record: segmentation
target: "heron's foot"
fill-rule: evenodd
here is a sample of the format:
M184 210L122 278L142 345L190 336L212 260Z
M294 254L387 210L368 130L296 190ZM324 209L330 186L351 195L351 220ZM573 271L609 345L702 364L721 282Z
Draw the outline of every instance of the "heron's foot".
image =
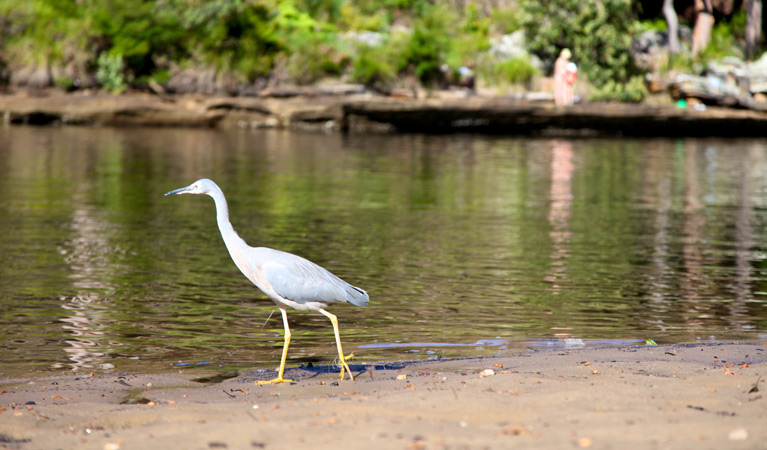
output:
M255 384L258 385L265 385L282 383L291 382L294 380L290 379L285 379L281 377L278 377L271 380L263 381L256 381Z
M354 357L353 353L348 356L344 357L345 358L341 361L339 365L341 366L340 377L343 381L344 377L345 371L347 371L349 375L350 380L354 380L351 370L346 362L346 360L350 359Z
M343 364L340 364L351 359L355 357L355 355L353 352L348 355L344 356L341 357L344 359L340 360L339 358L334 358L331 362L335 365L339 365L343 366Z

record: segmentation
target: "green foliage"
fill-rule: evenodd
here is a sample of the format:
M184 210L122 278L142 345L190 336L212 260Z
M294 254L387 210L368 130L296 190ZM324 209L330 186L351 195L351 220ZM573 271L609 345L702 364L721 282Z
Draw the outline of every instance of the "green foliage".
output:
M522 56L503 61L495 61L481 64L478 68L478 74L488 85L505 86L512 84L527 83L538 73L537 69L533 66L528 56Z
M280 39L282 48L286 49L289 56L287 67L288 74L291 80L299 84L308 84L316 81L326 75L339 75L349 63L349 55L341 48L342 44L338 37L338 30L332 25L326 22L317 21L312 15L300 10L290 1L280 2L277 8L278 14L273 20L275 27L275 33ZM312 9L321 9L334 18L336 9L333 2L318 2L312 2Z
M659 17L654 19L648 20L639 21L637 24L637 32L654 31L666 31L668 28L668 24L664 18Z
M352 79L356 82L381 90L386 90L389 86L396 78L396 72L390 58L385 57L384 51L380 48L363 45L357 49L357 53L353 63L353 68Z
M465 10L456 32L451 32L451 45L445 61L450 67L454 68L466 65L475 66L478 55L482 54L490 48L490 43L489 39L491 26L491 21L480 16L475 3L470 3Z
M411 33L403 31L397 31L385 37L385 41L379 46L358 45L355 49L352 65L352 80L380 90L387 90L395 83L397 76L408 69L406 58L408 49L412 42Z
M509 9L495 9L489 17L472 1L462 11L454 9L460 2L437 2L430 0L144 0L37 0L27 2L0 0L0 59L17 64L49 64L60 70L75 61L79 70L92 70L102 86L117 93L131 86L140 87L150 81L167 82L173 67L209 67L239 82L251 82L270 75L278 66L294 83L311 83L328 75L348 77L371 86L384 87L393 84L398 76L414 74L423 85L432 86L444 82L446 65L451 72L466 64L485 80L494 84L527 82L536 72L527 58L501 62L486 56L491 35L523 28L531 38L531 49L550 65L563 47L571 48L584 76L595 86L595 98L640 100L644 91L629 56L632 16L630 0L554 0L550 2L523 0ZM348 30L374 30L382 33L385 43L382 47L353 49L341 36ZM709 52L717 53L726 46L727 36L738 36L738 16L723 31L716 31ZM410 31L389 31L392 23L410 25ZM70 85L64 76L55 82L62 87Z
M292 54L287 65L288 74L293 81L299 84L309 84L329 75L339 75L349 63L350 57L339 47L339 43L334 39L324 39L320 34L305 34L298 38L294 38L291 46Z
M511 8L503 9L494 9L489 19L492 27L497 33L504 34L509 34L521 28L521 13L519 9L515 7Z
M382 0L379 2L380 7L397 12L402 12L411 13L417 16L423 15L428 9L432 7L435 2L432 0ZM370 3L376 3L375 1Z
M399 65L400 71L412 67L414 72L421 82L427 85L432 85L442 78L440 67L444 62L451 48L451 32L457 19L447 8L437 5L427 7L423 15L414 21L411 36Z
M727 56L736 56L741 58L744 56L741 45L737 41L745 36L746 13L742 10L734 14L730 20L717 23L712 30L711 39L705 49L698 54L698 59L704 61L717 60Z
M72 89L73 87L73 80L69 77L63 76L65 77L58 77L54 79L54 82L55 86L62 90L67 91Z
M433 86L445 81L444 65L452 70L465 65L474 66L477 62L477 57L490 47L489 39L492 23L488 18L481 17L475 4L471 3L465 10L462 18L440 3L414 2L413 7L423 12L414 19L411 33L405 35L396 33L391 36L386 44L397 49L402 44L401 51L389 52L392 57L387 61L391 61L397 73L413 73L425 86Z
M633 103L640 102L648 93L643 76L637 75L624 82L618 82L614 80L609 80L603 85L595 87L590 97L592 101L609 101L613 100L621 102L628 102Z
M260 2L231 0L196 1L188 8L186 0L176 0L178 10L182 15L182 25L189 35L186 47L193 60L211 64L220 71L238 74L248 80L252 80L267 73L272 69L276 55L283 49L285 45L278 32L279 27L287 27L286 33L290 32L292 23L291 18L296 17L300 29L304 18L302 15L292 16L291 5L288 1L274 18L268 6Z
M298 10L304 11L312 18L332 23L338 20L341 16L341 10L344 0L296 0Z
M275 55L282 50L277 27L284 26L284 34L289 34L305 15L289 16L289 2L280 2L281 9L275 16L268 0L168 0L161 2L146 0L90 0L79 2L68 0L39 0L28 2L0 0L0 15L13 18L12 25L0 46L0 51L5 50L11 59L50 64L61 61L63 65L76 54L91 55L91 64L112 87L120 85L111 70L120 56L123 60L123 84L129 79L138 81L152 79L159 80L167 77L170 61L182 65L189 63L211 65L222 71L239 74L247 80L269 72L272 68Z
M633 33L631 17L632 12L630 0L555 0L547 2L540 2L533 0L522 0L520 4L523 12L522 25L530 39L529 44L532 51L552 65L562 48L572 48L574 62L579 64L581 71L592 85L596 86L599 97L603 99L631 99L639 102L643 96L643 91L638 88L637 78L640 74L630 57L629 50Z
M88 19L97 51L102 52L107 51L115 61L119 55L124 61L124 67L128 75L135 77L150 75L156 68L156 59L161 55L173 58L183 53L183 42L185 35L178 16L166 8L158 8L154 1L113 0L111 1L94 1L93 6L88 12Z
M669 55L666 61L661 64L658 70L663 74L673 71L679 73L694 73L698 71L696 66L698 65L690 53L686 52L681 52L675 55Z
M65 0L32 1L0 0L0 33L0 51L5 50L7 59L18 62L44 64L63 60L70 49L82 49L86 48L87 26L85 19L85 12L73 2Z
M111 55L105 52L99 55L97 62L96 80L105 88L114 93L119 93L125 90L127 86L123 73L123 67L124 63L122 54Z
M341 16L340 22L345 29L352 30L358 30L381 31L385 30L388 26L390 22L389 18L385 10L379 9L369 13L366 13L348 4L341 6L340 12Z

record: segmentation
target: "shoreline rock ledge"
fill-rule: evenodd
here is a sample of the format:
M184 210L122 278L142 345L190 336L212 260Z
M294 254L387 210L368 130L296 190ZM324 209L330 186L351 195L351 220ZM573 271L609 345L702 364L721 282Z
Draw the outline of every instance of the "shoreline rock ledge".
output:
M571 135L684 136L713 136L728 137L767 136L767 112L739 109L712 107L701 110L692 108L682 109L666 106L608 103L587 103L561 107L550 102L498 97L473 97L442 99L408 99L379 97L370 95L271 97L203 97L196 96L164 97L149 94L107 95L77 95L52 93L47 95L33 96L26 94L0 95L0 118L4 124L117 126L148 126L317 129L356 132L422 132L437 133L470 132L517 135Z

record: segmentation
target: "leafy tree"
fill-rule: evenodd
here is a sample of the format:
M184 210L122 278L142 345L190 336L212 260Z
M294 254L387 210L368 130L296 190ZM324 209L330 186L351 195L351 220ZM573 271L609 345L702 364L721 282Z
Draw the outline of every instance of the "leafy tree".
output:
M266 74L272 69L276 55L283 50L284 44L278 35L279 20L286 20L283 14L275 14L273 8L266 1L248 0L175 0L174 9L182 19L182 26L189 37L186 43L186 50L196 61L214 65L219 71L236 73L251 81L257 77Z
M525 29L531 50L551 65L563 47L572 49L574 61L579 64L581 72L595 88L592 99L613 99L623 101L639 101L646 95L640 72L635 66L629 54L631 44L633 19L630 0L555 0L544 2L533 0L522 0L520 4L522 11L521 25Z
M105 1L93 0L87 19L90 24L90 38L92 46L97 53L108 52L109 58L100 60L99 67L103 68L108 60L113 67L115 61L122 60L130 78L150 76L158 69L158 61L165 59L174 60L185 54L184 44L185 32L181 25L179 18L172 9L158 7L154 1L117 0Z
M290 1L281 1L276 8L277 14L272 21L275 27L275 32L288 56L287 71L291 80L300 84L306 84L314 82L326 75L338 75L345 67L348 62L348 55L342 50L336 27L330 23L317 20L304 10L300 9ZM327 9L329 15L336 10L333 2L325 2L315 1L312 9L323 7Z
M0 49L10 52L9 59L19 61L46 64L64 59L68 48L84 48L86 44L87 29L86 12L74 2L65 0L43 0L19 2L12 0L0 0Z

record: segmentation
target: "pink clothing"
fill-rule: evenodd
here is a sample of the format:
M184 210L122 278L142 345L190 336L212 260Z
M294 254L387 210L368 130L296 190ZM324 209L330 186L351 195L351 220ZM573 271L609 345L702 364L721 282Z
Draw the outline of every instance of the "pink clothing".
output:
M554 76L555 105L569 105L574 103L574 91L573 87L575 83L575 79L577 75L575 72L568 71L567 66L570 62L567 58L561 56L555 61Z

